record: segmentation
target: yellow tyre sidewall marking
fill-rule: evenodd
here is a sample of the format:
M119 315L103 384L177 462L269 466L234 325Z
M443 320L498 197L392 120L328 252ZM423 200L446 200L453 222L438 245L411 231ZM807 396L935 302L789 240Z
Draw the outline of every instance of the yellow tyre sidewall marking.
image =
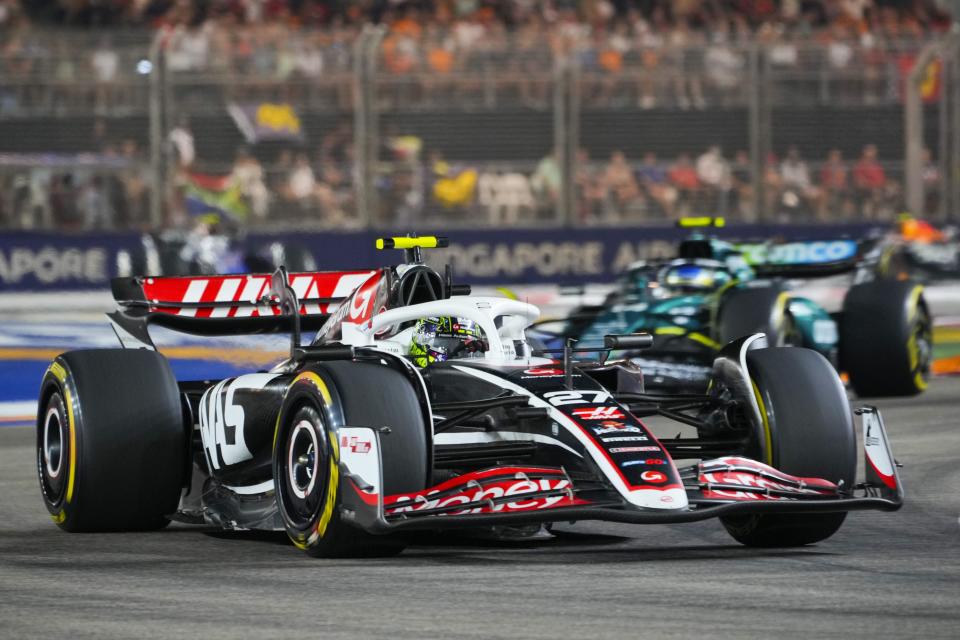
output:
M321 539L324 536L329 523L332 518L335 504L339 478L339 451L337 439L334 433L330 431L329 436L329 440L331 444L331 450L329 476L327 487L327 494L323 511L317 525L316 532Z
M315 528L308 534L295 535L288 534L295 546L302 550L306 550L318 542L325 534L334 513L339 482L339 448L336 436L333 431L328 431L328 437L331 447L330 451L329 476L323 510ZM290 384L290 388L301 382L313 385L323 400L325 406L330 406L332 402L332 397L326 384L319 375L311 371L305 371L298 375ZM273 449L276 449L281 417L278 416L273 439Z
M751 384L757 401L760 413L763 431L765 446L765 462L773 467L772 436L769 420L764 401L758 387L755 382L751 380Z
M66 369L58 362L54 361L50 366L48 370L60 384L64 402L66 406L69 438L69 465L67 491L65 498L67 504L72 502L75 486L77 449L76 444L76 432L74 411L71 393L67 382L68 376ZM61 511L57 516L53 516L55 522L62 523L66 517L65 511Z

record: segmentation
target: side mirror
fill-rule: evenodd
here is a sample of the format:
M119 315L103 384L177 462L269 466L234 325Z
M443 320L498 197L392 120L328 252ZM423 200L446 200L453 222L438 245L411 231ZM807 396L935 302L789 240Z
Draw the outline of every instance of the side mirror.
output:
M604 336L604 347L613 350L642 349L646 349L653 346L653 336L648 333L640 333L636 334L610 335Z

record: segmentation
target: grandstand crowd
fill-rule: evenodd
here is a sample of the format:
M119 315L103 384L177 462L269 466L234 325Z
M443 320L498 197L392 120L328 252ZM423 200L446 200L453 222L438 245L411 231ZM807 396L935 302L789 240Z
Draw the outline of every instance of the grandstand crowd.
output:
M91 113L97 117L86 151L120 164L109 172L1 170L0 225L52 226L89 229L145 226L150 178L146 142L110 132L112 119L146 111L146 47L153 36L161 38L169 70L192 83L210 82L229 88L228 100L290 101L310 109L348 115L353 106L353 46L368 24L382 27L378 61L386 88L377 95L381 109L498 108L503 105L548 111L553 100L551 74L558 56L574 56L581 71L579 92L585 108L696 111L746 105L751 50L763 46L774 79L789 78L778 95L787 104L901 105L903 80L919 44L950 28L950 17L936 0L359 0L0 0L0 115ZM668 220L692 211L713 210L750 220L758 200L766 216L816 221L891 217L902 205L902 170L887 160L903 153L868 140L853 153L833 147L820 157L803 157L797 145L775 146L764 162L753 163L746 150L705 143L702 148L666 153L644 148L624 148L591 156L587 143L578 153L575 176L576 221L604 223ZM446 159L449 149L424 146L419 130L384 132L376 185L385 215L402 224L432 216L501 222L550 220L561 195L561 172L557 157L542 147L523 162L499 166ZM353 132L349 116L306 145L293 145L266 156L248 147L230 149L233 161L217 170L236 193L251 224L304 217L325 225L349 225L355 218ZM165 133L165 144L176 159L170 208L173 222L189 219L184 202L192 174L212 171L193 140L205 136L185 118ZM932 208L943 180L934 157L926 151L924 175Z
M755 43L769 48L770 63L779 71L803 72L827 65L837 76L831 100L851 92L870 101L882 101L897 89L889 83L890 68L905 64L903 51L949 27L949 18L935 0L442 0L431 1L203 0L0 0L0 31L5 75L15 78L45 73L68 79L88 74L102 86L134 77L139 67L124 56L143 28L156 28L165 38L169 64L175 72L291 80L348 81L353 43L366 24L383 25L382 66L393 78L416 77L400 98L423 105L448 96L468 103L484 90L473 74L494 68L497 74L495 90L534 106L549 101L549 87L542 74L559 54L572 53L587 77L587 92L593 103L649 108L664 104L698 108L732 103L741 98L749 50ZM69 55L67 41L45 39L40 28L60 25L79 29L96 27L102 35L84 62ZM340 106L349 106L349 90L344 90Z

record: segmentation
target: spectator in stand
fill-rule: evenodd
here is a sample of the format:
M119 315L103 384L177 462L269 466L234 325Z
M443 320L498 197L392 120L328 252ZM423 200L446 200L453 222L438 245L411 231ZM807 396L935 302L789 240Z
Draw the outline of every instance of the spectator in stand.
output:
M140 151L139 145L132 139L126 139L121 143L120 154L127 162L127 166L120 174L109 177L107 181L108 189L116 190L114 211L121 214L123 224L131 228L139 228L147 222L148 194L148 187L151 177Z
M693 106L698 109L703 109L706 105L703 94L702 77L705 65L703 49L704 41L702 32L691 30L688 23L685 19L680 19L671 34L669 40L670 54L673 60L673 78L676 103L682 109L686 110Z
M580 148L577 153L575 175L578 209L580 221L590 221L598 219L602 216L605 191L601 182L601 178L591 162L588 151L584 148Z
M676 212L679 217L690 213L690 208L699 198L701 185L697 172L691 162L690 156L685 153L680 153L668 173L668 178L671 184L677 189L678 195Z
M612 153L601 179L601 183L606 193L607 201L607 217L613 219L623 219L631 213L636 211L639 205L643 204L640 190L631 167L622 151L617 150Z
M664 216L668 218L673 218L677 197L677 189L669 184L667 172L660 164L655 153L651 152L645 152L641 164L637 171L637 176L644 191L659 207Z
M295 157L287 179L287 191L303 212L309 212L313 210L316 203L316 197L317 181L307 155L300 151Z
M639 80L637 106L643 109L650 109L657 106L658 78L662 75L659 69L663 53L664 35L667 31L666 18L662 9L658 8L653 11L649 23L641 14L634 11L628 18L632 22L639 54L641 67Z
M188 170L193 164L196 158L196 154L194 137L189 124L189 118L185 115L181 115L178 120L176 127L170 131L169 136L170 143L176 162L178 168L182 170Z
M833 149L828 152L827 159L821 167L819 183L823 194L819 216L823 220L836 220L838 215L846 219L852 215L853 202L850 197L849 184L849 170L842 158L842 152L838 149Z
M351 121L346 118L339 120L336 126L325 134L322 139L319 151L319 155L322 162L330 162L336 164L342 164L347 160L348 154L353 145L353 129Z
M780 173L782 180L781 202L785 207L803 215L808 215L814 212L819 215L820 209L820 192L812 181L807 163L801 158L799 150L795 145L791 145L780 166Z
M827 44L827 58L829 65L831 82L830 87L830 96L845 102L851 99L850 85L852 84L853 77L858 71L854 66L854 59L855 53L851 35L847 27L838 22L831 27L830 31L824 34L821 40Z
M730 170L731 180L731 192L732 196L731 211L738 215L743 221L754 221L756 213L753 208L753 192L752 176L753 170L749 155L746 150L738 150L735 154Z
M119 62L119 57L117 53L111 46L110 39L105 37L100 40L99 45L91 56L90 62L93 73L93 78L96 85L95 104L95 111L99 114L104 113L112 103Z
M853 181L858 207L864 216L868 218L875 218L880 215L885 195L885 189L887 185L887 177L883 168L877 159L878 151L876 145L870 144L865 146L860 159L853 168Z
M703 186L707 199L705 206L710 209L709 213L719 215L725 215L727 210L729 193L731 185L730 165L723 156L720 146L713 145L697 158L696 169L699 180Z
M245 147L241 147L236 154L234 164L230 176L230 183L239 186L241 195L247 203L253 218L252 222L263 222L266 218L269 202L269 193L266 186L263 168L259 162Z
M743 72L745 64L743 55L733 49L730 44L729 26L725 20L720 20L711 36L711 44L707 49L705 56L706 72L708 82L716 94L720 105L725 106L733 104L740 96L742 83L744 78Z
M562 185L561 171L555 151L551 153L540 161L530 180L532 189L540 205L552 210L558 204Z
M456 62L453 39L441 29L439 25L432 23L427 25L424 45L426 52L426 73L422 75L421 81L424 100L429 104L438 103L449 103L451 97L450 90L453 84L451 79L454 71Z
M87 231L94 230L112 229L114 225L114 212L109 198L104 187L104 182L102 176L94 175L79 193L78 206L83 219L83 229Z
M333 162L323 162L320 171L321 181L317 188L317 196L325 222L334 226L344 225L349 223L346 212L352 208L353 189L350 183L348 174Z
M782 188L782 178L779 172L779 164L777 156L773 153L769 153L767 157L764 166L763 174L764 198L764 209L767 214L776 214L778 210L778 201Z

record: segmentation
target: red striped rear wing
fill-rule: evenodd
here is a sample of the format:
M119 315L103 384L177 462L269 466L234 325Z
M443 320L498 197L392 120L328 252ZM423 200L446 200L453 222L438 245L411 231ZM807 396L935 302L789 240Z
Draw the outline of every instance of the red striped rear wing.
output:
M159 313L188 318L203 319L256 318L282 315L279 300L271 295L270 274L117 278L112 281L113 296L122 307L138 308L147 313ZM288 280L300 303L300 315L328 315L361 285L380 271L375 270L356 271L289 273Z

